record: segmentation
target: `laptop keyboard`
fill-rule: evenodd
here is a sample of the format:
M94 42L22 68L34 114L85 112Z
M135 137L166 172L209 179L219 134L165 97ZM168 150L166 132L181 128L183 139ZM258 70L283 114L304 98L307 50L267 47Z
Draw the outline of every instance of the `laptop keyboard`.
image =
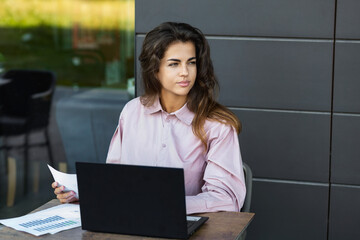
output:
M187 220L187 227L188 229L197 222L195 221L193 221Z
M200 217L194 216L187 216L187 227L188 229L193 225L199 220L200 220Z

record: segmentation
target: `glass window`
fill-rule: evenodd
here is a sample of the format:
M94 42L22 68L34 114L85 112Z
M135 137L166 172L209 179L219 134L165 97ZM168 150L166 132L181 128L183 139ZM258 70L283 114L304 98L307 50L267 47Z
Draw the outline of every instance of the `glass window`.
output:
M29 94L29 90L14 84L16 78L12 71L22 70L21 78L26 78L30 71L44 71L52 73L56 76L56 86L52 98L49 120L36 118L37 128L44 122L49 136L51 152L44 145L28 148L12 148L7 151L0 149L0 219L22 215L31 211L55 197L50 185L53 180L46 163L53 163L54 168L69 173L75 173L75 161L105 162L108 146L117 124L119 114L124 104L134 96L134 37L135 7L134 0L0 0L0 117L8 117L10 109L16 109L19 117L23 117L19 112L31 101L23 100L21 108L15 107L14 95L7 91L12 88L20 95ZM12 146L24 144L24 132L16 128L14 132L0 122L0 146ZM42 143L47 132L31 131L29 143ZM36 78L37 84L44 81ZM48 96L41 99L45 101Z
M78 87L98 87L127 88L127 81L134 77L134 0L11 0L0 0L0 59L2 72L8 69L46 69L56 72L58 85Z

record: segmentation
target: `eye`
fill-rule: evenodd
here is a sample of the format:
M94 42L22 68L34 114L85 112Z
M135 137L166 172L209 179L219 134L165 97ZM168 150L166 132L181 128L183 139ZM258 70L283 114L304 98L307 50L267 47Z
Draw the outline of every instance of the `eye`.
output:
M172 63L171 63L167 66L171 67L174 67L178 66L178 63L176 62Z
M196 61L191 61L187 64L192 65L196 65Z

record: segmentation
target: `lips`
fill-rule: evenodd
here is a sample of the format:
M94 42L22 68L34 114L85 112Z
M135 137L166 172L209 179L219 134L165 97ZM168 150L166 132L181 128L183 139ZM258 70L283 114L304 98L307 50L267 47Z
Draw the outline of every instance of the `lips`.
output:
M182 87L186 87L190 85L190 81L180 81L182 82L177 82L178 85Z

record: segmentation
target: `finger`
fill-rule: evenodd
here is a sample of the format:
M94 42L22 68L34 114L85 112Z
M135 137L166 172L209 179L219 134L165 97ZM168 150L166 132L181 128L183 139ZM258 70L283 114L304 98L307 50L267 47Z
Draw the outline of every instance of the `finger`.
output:
M55 188L54 192L56 195L60 194L64 191L65 187L66 186L60 186L62 187Z
M62 203L67 203L67 199L66 198L64 199L62 198L58 200Z
M72 191L65 193L62 194L62 198L67 199L69 199L75 196L75 193Z
M60 194L57 194L57 199L59 199L61 203L67 202L68 197L71 197L67 194L69 193L64 193Z
M63 194L59 194L56 196L59 201L63 203L65 200L66 202L66 198L63 197Z
M58 194L57 197L62 203L71 202L75 201L78 199L75 196L77 195L72 191L70 192L65 193L61 194Z
M52 188L57 188L58 187L58 183L56 182L54 182L51 184Z
M71 197L67 199L67 201L68 203L78 201L78 200L75 196L71 196Z

